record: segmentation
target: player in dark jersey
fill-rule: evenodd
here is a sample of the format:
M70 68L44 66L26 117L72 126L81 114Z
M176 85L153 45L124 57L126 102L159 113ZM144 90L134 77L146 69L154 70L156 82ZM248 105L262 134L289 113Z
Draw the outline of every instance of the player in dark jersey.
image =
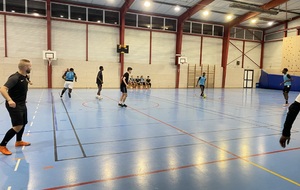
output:
M119 104L118 105L122 107L127 107L126 103L125 105L124 103L127 97L127 89L129 78L129 74L131 74L132 69L133 68L129 67L127 68L127 72L123 74L121 83L120 87L121 93L122 91L122 94L120 98Z
M103 70L104 70L103 66L100 66L99 69L99 71L96 78L96 82L98 89L97 95L96 98L100 100L104 98L101 97L101 93L103 81Z
M6 148L7 143L16 135L16 140L15 147L25 146L29 146L31 144L28 142L22 141L22 137L24 132L25 125L28 123L26 101L28 88L27 75L30 73L32 65L29 60L25 59L21 59L18 65L19 71L13 74L9 77L7 81L0 89L1 94L6 100L5 105L10 115L12 124L12 128L7 131L0 145L0 152L5 155L9 155L13 154Z

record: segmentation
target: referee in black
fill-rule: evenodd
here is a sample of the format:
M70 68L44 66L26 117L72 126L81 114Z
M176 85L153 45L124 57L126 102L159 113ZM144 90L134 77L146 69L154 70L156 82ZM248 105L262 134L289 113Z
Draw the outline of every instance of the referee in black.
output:
M18 65L19 71L15 73L10 76L5 84L0 88L0 92L6 100L5 104L11 118L12 126L6 133L0 145L0 152L5 155L11 155L12 153L8 150L6 146L9 141L16 135L16 140L15 147L25 146L29 146L31 144L28 142L22 141L22 137L24 132L24 127L28 122L27 117L27 113L26 100L28 88L27 74L29 74L31 70L32 65L30 61L26 59L21 59Z

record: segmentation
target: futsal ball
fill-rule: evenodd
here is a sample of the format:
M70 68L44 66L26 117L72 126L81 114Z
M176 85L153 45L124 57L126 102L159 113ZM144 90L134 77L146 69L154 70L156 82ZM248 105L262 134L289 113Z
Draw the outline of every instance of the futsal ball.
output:
M203 95L204 100L206 97L206 95Z

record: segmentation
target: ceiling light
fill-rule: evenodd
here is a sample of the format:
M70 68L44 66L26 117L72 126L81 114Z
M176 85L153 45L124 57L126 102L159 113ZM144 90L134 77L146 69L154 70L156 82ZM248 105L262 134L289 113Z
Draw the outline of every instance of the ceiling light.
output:
M203 14L204 16L208 16L209 15L209 11L204 11Z
M33 13L34 16L39 16L39 13Z
M144 4L145 7L149 7L151 5L149 1L145 1Z
M271 26L275 23L273 21L269 21L268 24L270 26Z
M175 6L174 10L176 11L180 11L180 6L176 5L178 6Z
M254 24L258 21L256 19L252 19L251 22L252 23Z
M12 10L10 11L14 13L15 11L16 10Z
M59 16L62 18L65 16L61 15Z
M227 15L226 18L226 20L231 20L233 17L233 15Z

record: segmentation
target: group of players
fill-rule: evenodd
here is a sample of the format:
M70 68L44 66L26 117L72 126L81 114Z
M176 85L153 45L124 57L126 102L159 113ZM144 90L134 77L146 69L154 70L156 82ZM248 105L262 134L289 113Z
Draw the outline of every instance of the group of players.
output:
M151 88L151 80L149 76L148 75L146 79L144 79L142 75L141 77L137 76L137 78L134 78L132 74L129 80L129 87L134 88Z
M26 102L28 88L28 84L30 84L29 75L30 74L32 65L30 61L26 59L21 59L18 65L19 70L10 76L5 84L0 89L1 94L5 100L5 106L10 115L12 126L5 134L2 141L0 143L0 152L5 155L10 155L13 153L8 150L6 146L11 139L16 135L15 147L31 146L31 143L22 140L25 126L28 123ZM279 141L281 146L285 148L290 141L291 131L292 126L300 110L300 93L294 102L289 106L289 110L287 114L282 132L282 135ZM122 93L118 105L121 107L128 107L125 103L127 96L127 88L129 85L129 75L131 74L132 68L128 67L121 79L120 89ZM61 96L68 89L68 94L71 98L72 86L66 84L78 80L73 68L70 68L63 76L66 82L62 91ZM291 87L291 82L292 80L290 76L287 72L288 70L285 68L282 73L284 74L283 79L284 91L285 103L288 104L288 93ZM102 72L104 69L101 65L97 76L98 90L97 96L101 96L98 94L101 90L103 82L103 77ZM201 87L201 96L204 96L204 85L206 80L205 73L197 80L197 83ZM142 77L137 81L135 80L136 85L137 83L143 84ZM144 83L147 83L151 85L149 76Z

